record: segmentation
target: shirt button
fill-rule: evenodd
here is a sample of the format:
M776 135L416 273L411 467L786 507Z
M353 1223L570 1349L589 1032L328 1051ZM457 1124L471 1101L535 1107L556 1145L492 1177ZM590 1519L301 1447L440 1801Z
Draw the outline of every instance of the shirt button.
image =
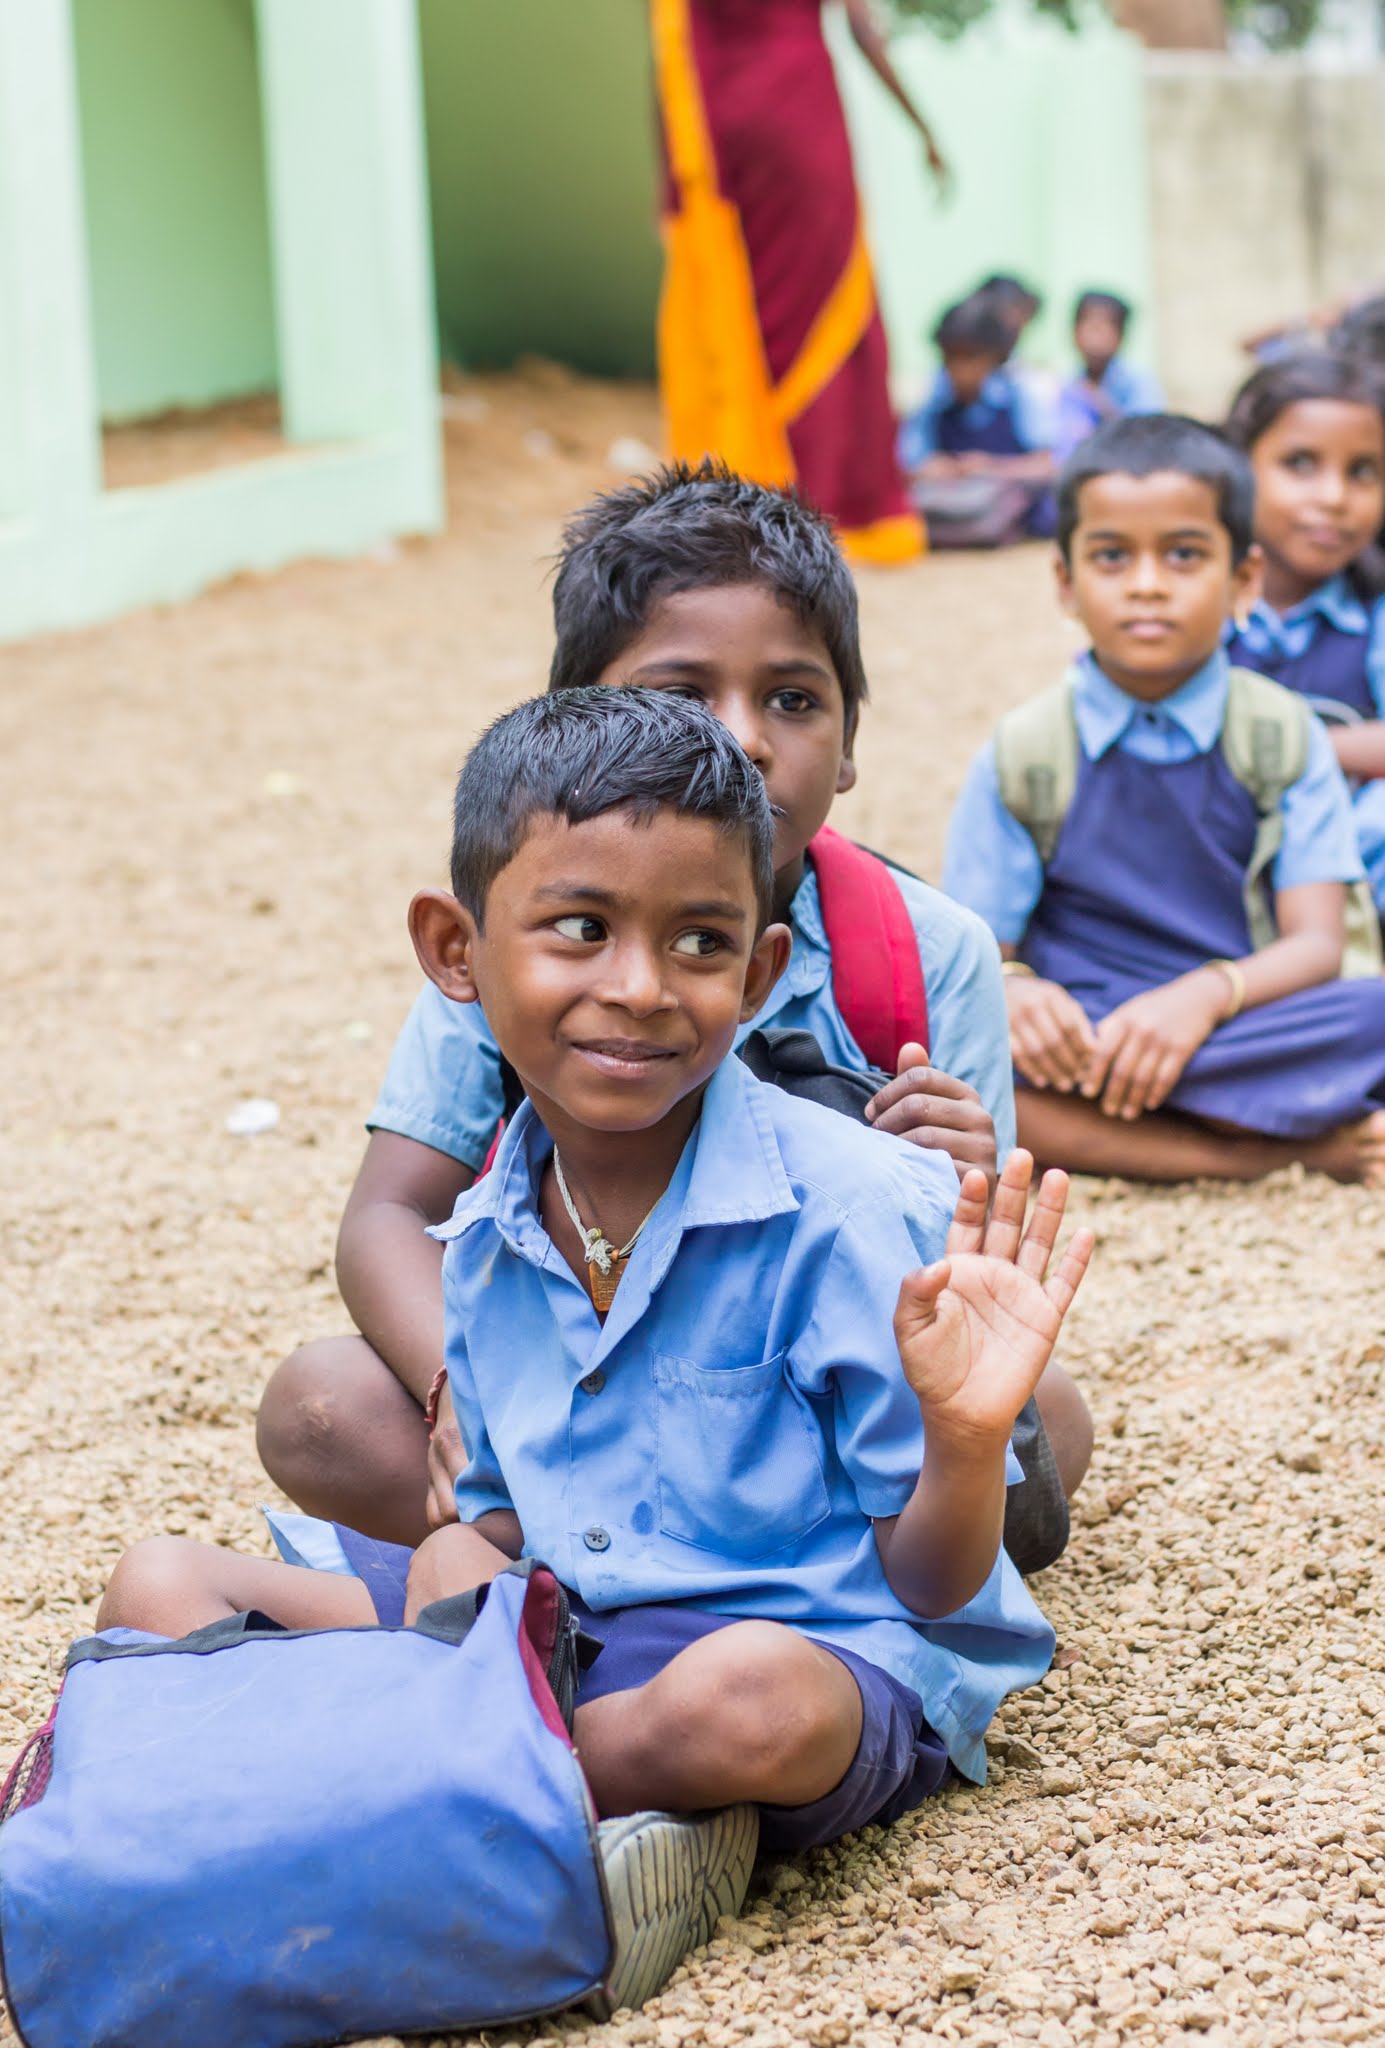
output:
M579 1381L579 1385L582 1391L591 1396L598 1394L604 1387L606 1383L606 1376L600 1368L594 1370Z
M608 1532L598 1525L593 1525L584 1532L583 1541L586 1547L593 1552L603 1552L609 1548L611 1539Z

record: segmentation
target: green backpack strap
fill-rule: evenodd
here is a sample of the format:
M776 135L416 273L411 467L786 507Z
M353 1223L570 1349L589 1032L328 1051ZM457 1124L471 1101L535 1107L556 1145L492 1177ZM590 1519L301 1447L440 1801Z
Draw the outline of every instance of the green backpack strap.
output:
M1307 769L1311 732L1311 713L1303 698L1253 671L1232 667L1229 676L1227 704L1221 743L1227 766L1256 803L1258 826L1244 885L1247 920L1253 949L1260 950L1277 938L1272 902L1272 866L1283 842L1283 796ZM1345 942L1341 975L1346 978L1380 974L1382 961L1379 919L1367 885L1363 882L1348 887Z
M996 729L993 743L998 791L1003 805L1031 835L1043 865L1050 861L1075 791L1079 760L1079 741L1074 709L1072 678L1066 678L1003 715Z

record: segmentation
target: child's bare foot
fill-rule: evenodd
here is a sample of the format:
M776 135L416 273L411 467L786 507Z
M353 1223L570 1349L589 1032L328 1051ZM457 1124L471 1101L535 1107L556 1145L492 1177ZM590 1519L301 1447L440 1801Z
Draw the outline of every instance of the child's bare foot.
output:
M1345 1184L1360 1184L1372 1189L1385 1189L1385 1110L1375 1112L1360 1121L1340 1128L1305 1149L1302 1156L1305 1165Z

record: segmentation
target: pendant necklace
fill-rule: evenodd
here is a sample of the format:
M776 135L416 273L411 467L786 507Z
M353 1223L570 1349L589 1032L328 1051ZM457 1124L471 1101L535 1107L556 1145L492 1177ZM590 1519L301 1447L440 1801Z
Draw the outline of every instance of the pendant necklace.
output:
M604 1315L611 1307L624 1265L653 1213L653 1208L646 1214L625 1246L619 1250L611 1244L599 1227L585 1227L569 1190L558 1153L555 1147L553 1158L557 1187L566 1212L583 1241L593 1302L599 1314Z

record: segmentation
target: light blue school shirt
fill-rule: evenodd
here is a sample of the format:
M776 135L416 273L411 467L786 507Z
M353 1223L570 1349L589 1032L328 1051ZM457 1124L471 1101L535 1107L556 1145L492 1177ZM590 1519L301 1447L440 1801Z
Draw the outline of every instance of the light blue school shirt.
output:
M1245 652L1253 658L1301 658L1313 641L1320 620L1343 635L1361 636L1366 639L1365 669L1377 716L1385 717L1385 599L1369 607L1353 591L1343 574L1326 581L1300 603L1281 613L1259 598L1252 604L1242 636ZM1226 634L1228 641L1235 631L1234 623L1228 623Z
M973 762L950 821L944 864L944 887L985 919L1001 943L1019 943L1043 889L1043 867L1031 835L1004 806L999 795L993 742L988 742ZM1089 652L1073 664L1074 708L1080 744L1088 759L1098 759L1113 745L1147 763L1176 764L1217 746L1225 716L1229 663L1219 650L1179 689L1154 705L1140 702L1109 680ZM1283 840L1272 870L1273 887L1281 889L1321 882L1352 882L1363 876L1347 788L1324 727L1313 718L1307 768L1282 798Z
M913 1688L960 1771L984 1779L984 1732L1001 1698L1047 1670L1054 1637L1004 1550L975 1599L943 1621L921 1623L890 1591L878 1554L872 1519L899 1514L914 1490L925 1449L920 1410L901 1369L891 1323L903 1274L941 1255L957 1189L952 1163L759 1082L732 1056L715 1072L673 1178L637 1241L604 1324L538 1217L536 1193L552 1141L528 1102L508 1127L490 1174L460 1197L451 1220L431 1233L447 1245L443 1274L447 1366L461 1437L472 1453L455 1486L463 1523L502 1507L517 1512L527 1547L597 1611L673 1601L729 1617L770 1619L859 1654Z
M998 1154L1002 1162L1015 1143L1015 1116L1007 1016L996 944L980 919L929 884L893 870L917 936L929 1007L930 1054L935 1066L975 1087L995 1125ZM420 992L398 1039L368 1126L412 1138L480 1170L504 1108L499 1053L479 1005L452 1003L430 983ZM758 1016L738 1033L738 1044L756 1027L807 1029L817 1038L828 1061L860 1070L868 1064L836 1004L831 977L831 958L815 876L809 864L788 912L794 947L786 971Z
M1118 355L1109 362L1098 387L1124 415L1150 414L1164 410L1163 390L1152 373ZM1073 379L1064 389L1080 393L1089 381L1083 375Z
M1030 452L1054 447L1059 433L1054 406L1037 381L1007 365L992 372L984 381L977 398L962 411L963 426L980 435L1000 414L1008 414L1013 420L1018 438ZM929 393L919 408L902 422L896 443L899 465L909 473L938 452L938 418L956 400L951 378L945 369L938 369Z

